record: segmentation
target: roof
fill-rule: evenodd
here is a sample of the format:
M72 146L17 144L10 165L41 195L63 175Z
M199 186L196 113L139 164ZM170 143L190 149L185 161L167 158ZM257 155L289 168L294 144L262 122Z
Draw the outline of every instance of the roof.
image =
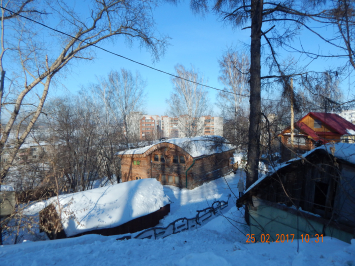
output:
M311 115L330 127L335 131L342 135L344 135L349 134L347 130L355 130L355 125L343 118L337 114L331 113L311 112L308 114Z
M343 118L337 114L332 113L310 112L295 123L295 127L296 127L316 141L323 139L321 136L326 134L327 135L355 135L355 125ZM328 127L335 132L317 132L312 129L302 122L301 121L308 116L312 116L320 121ZM284 135L286 130L291 129L288 127L282 131L279 135Z
M140 148L123 151L118 152L117 155L125 155L142 154L146 153L149 154L155 150L154 146L164 143L168 143L176 145L195 158L203 156L206 156L231 150L236 149L233 145L226 143L227 141L223 137L219 136L196 136L198 137L186 138L177 138L165 140L157 144L152 144L152 145Z
M334 144L326 144L309 151L305 153L301 156L297 158L292 159L279 165L272 170L272 171L268 173L268 175L263 176L253 183L245 192L245 194L254 188L261 183L266 179L271 176L276 172L285 167L291 164L292 162L302 160L300 159L305 158L311 154L320 150L324 150L325 151L329 154L331 154L338 159L340 159L355 165L355 143L336 143Z
M309 127L305 124L301 122L296 122L296 126L302 131L313 138L313 139L317 141L318 139L319 141L319 138L317 134Z
M114 185L85 191L76 193L59 196L61 210L56 206L57 212L61 214L61 219L64 231L68 237L94 230L115 227L126 223L136 218L141 217L154 212L165 206L170 202L168 197L164 193L163 187L159 181L149 178L150 179L135 180ZM52 204L56 204L56 199Z
M14 188L10 185L1 185L0 188L1 193L3 191L14 191Z

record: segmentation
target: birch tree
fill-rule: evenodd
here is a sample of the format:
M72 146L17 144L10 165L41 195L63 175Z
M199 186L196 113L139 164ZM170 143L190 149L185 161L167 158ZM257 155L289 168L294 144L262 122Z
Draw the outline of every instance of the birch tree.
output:
M10 139L14 139L14 143L11 147L9 161L2 166L0 173L0 181L4 180L14 160L19 149L25 140L41 113L49 91L59 74L63 72L73 62L79 63L84 60L90 60L94 59L93 47L106 40L136 42L147 48L151 53L154 59L158 59L164 50L166 39L155 34L154 22L151 11L158 3L153 0L133 0L128 2L117 0L96 0L86 1L86 8L77 9L74 2L61 0L42 1L40 6L50 14L50 20L40 17L44 23L54 22L57 32L53 31L23 17L16 15L10 7L2 12L2 45L9 48L9 58L3 62L2 68L6 64L11 67L14 74L10 78L12 82L5 83L6 91L10 96L1 105L1 112L8 112L0 141L0 150L2 154ZM4 43L4 31L10 28L8 42ZM24 130L15 132L15 124ZM67 34L58 33L58 30L65 30ZM13 15L15 19L4 20ZM20 120L20 114L24 114L24 118ZM27 109L23 105L27 103ZM33 1L22 1L25 3Z
M120 71L114 70L110 72L107 78L101 78L97 84L93 85L93 92L97 97L101 105L105 108L106 112L110 112L110 114L106 114L105 116L114 123L121 126L123 139L126 144L140 140L139 131L139 120L143 111L146 95L145 90L146 82L137 71L135 75L130 71L121 67Z
M171 80L173 84L173 91L167 100L168 106L168 114L169 116L178 118L178 128L184 137L190 137L200 135L203 133L203 123L200 122L200 117L209 115L211 111L208 97L208 93L203 86L196 84L198 83L203 84L205 81L204 77L200 75L193 69L189 70L180 64L175 67L176 74L179 78L175 77ZM187 80L194 81L189 83Z
M228 49L223 55L221 60L219 61L220 69L219 81L224 85L224 91L219 92L217 99L217 103L222 111L222 115L226 121L225 126L224 135L228 137L229 141L237 145L241 145L243 143L247 143L247 137L245 134L244 127L247 126L245 117L248 113L248 109L246 105L246 100L248 99L249 89L248 81L250 64L249 62L249 58L246 54Z

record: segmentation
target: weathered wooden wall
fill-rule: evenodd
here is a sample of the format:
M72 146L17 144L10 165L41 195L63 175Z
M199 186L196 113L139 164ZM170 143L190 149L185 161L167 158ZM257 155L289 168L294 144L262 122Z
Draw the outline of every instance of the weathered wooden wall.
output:
M324 218L336 220L346 225L355 224L355 196L352 192L355 186L355 166L339 159L335 161L333 157L323 150L317 150L307 157L307 162L300 160L294 161L288 165L282 168L275 173L268 177L247 195L249 200L251 196L255 196L259 198L273 202L281 203L287 206L300 206L303 210L318 214Z
M122 155L121 166L122 182L145 178L155 178L164 185L171 185L184 188L186 187L186 170L193 164L188 173L187 182L187 187L191 189L204 183L222 176L231 170L230 159L233 155L233 150L202 157L200 158L196 158L194 163L194 158L180 148L172 144L163 143L150 153L131 155ZM183 155L185 162L183 163L174 163L173 160L174 155L179 157ZM153 160L157 154L159 161ZM163 162L160 161L161 156L163 156L165 161Z

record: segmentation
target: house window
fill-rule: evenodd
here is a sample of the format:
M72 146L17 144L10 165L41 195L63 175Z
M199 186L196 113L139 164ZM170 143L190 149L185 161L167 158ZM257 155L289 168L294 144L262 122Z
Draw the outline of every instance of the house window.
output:
M164 175L161 176L161 181L162 183L166 183L166 176Z
M154 161L159 161L159 155L154 155Z
M300 137L296 136L298 137L294 137L294 140L293 145L306 145L306 138L304 137ZM290 137L288 138L287 139L287 144L291 144L291 137Z
M140 165L140 161L137 161L135 159L133 164L136 165Z
M163 155L160 155L160 162L163 162L164 164L165 160L165 159Z
M179 183L179 176L175 176L175 184L178 185Z
M136 180L140 180L142 178L140 177L136 177Z
M306 145L306 139L303 137L297 137L297 141L298 143L296 144L301 145Z
M180 156L174 155L173 158L173 163L179 164L178 163L184 164L185 163L185 159L184 156Z
M173 183L173 176L169 175L168 177L168 181L169 183Z
M314 128L321 128L322 126L322 122L320 120L316 119L314 119Z

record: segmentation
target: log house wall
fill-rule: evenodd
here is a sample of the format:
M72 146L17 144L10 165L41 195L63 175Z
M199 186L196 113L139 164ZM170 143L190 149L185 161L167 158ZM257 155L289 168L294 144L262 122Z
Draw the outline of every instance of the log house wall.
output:
M194 158L178 146L170 143L161 143L156 145L143 154L127 155L121 156L121 175L122 182L146 178L155 178L164 185L172 185L182 188L186 188L186 171L193 163ZM190 189L201 185L205 182L221 177L231 170L230 159L233 155L233 150L214 154L195 159L195 163L188 173L187 180L189 190ZM174 163L173 160L174 155L179 157L183 156L185 160L185 163ZM154 156L158 155L159 161L154 161ZM165 162L160 161L162 155L164 158ZM149 152L152 148L153 152Z

